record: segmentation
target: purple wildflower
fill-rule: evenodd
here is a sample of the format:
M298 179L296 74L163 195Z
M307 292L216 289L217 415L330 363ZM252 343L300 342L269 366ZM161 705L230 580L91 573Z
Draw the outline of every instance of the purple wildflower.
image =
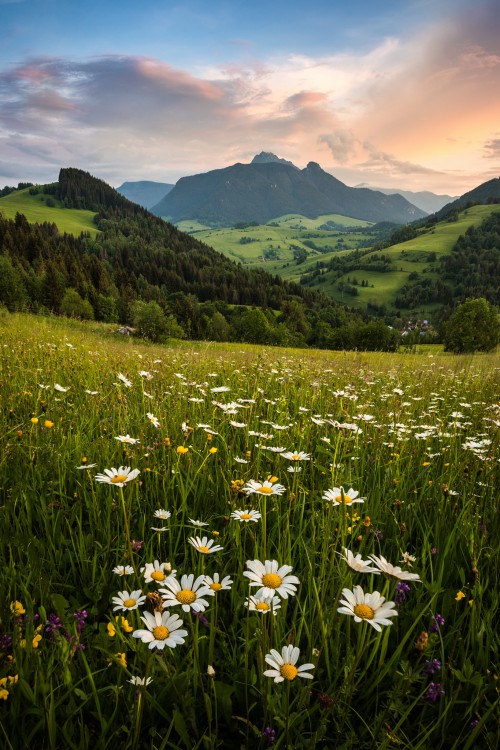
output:
M262 734L262 737L268 747L273 746L276 740L276 731L270 727L266 727Z
M432 547L431 550L430 549L432 555L434 556L438 554L438 548L436 547Z
M55 641L56 635L62 628L62 623L60 618L56 614L52 613L48 616L45 627L45 631L48 635L49 641L53 643Z
M131 545L132 549L137 552L140 551L143 545L143 541L141 540L132 540Z
M435 633L439 632L439 628L445 624L445 619L439 613L434 616L433 617L433 623L429 628L429 632L434 633Z
M12 649L13 640L11 635L4 633L0 639L0 652L11 653Z
M423 699L428 702L433 704L436 703L437 699L445 695L445 691L440 683L431 682L428 687Z
M75 618L76 622L77 633L80 635L82 631L85 626L88 614L87 614L86 610L78 610L73 613L73 617Z
M438 671L441 670L441 664L436 658L431 660L426 660L425 665L422 671L424 674L433 675Z
M398 609L406 600L407 596L411 589L410 586L402 581L399 581L396 587L395 604Z

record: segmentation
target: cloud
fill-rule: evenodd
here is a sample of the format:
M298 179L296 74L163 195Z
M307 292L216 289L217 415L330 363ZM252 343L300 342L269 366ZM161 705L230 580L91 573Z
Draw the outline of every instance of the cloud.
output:
M327 145L335 161L341 164L346 164L350 159L350 157L356 154L359 143L358 139L354 136L352 132L347 130L336 130L335 132L327 134L323 134L319 136L318 141Z
M394 155L379 150L369 142L365 142L362 147L369 153L369 159L358 165L362 168L373 168L382 169L386 168L390 171L394 173L412 175L420 174L427 175L431 175L442 174L442 172L417 164L397 159Z
M500 158L500 137L498 138L494 138L484 144L484 155L488 158Z

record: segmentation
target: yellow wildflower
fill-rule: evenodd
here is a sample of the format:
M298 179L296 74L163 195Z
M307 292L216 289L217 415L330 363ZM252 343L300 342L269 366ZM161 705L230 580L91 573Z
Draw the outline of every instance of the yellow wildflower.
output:
M0 678L0 689L2 689L6 687L7 683L7 677L2 677L4 678Z
M20 616L24 614L25 614L26 611L23 606L22 603L16 600L17 601L11 602L10 607L11 612L16 616Z
M32 424L37 424L39 420L37 419L39 418L33 417L32 416L31 420L30 420Z
M272 483L276 483L278 481L278 477L271 475L270 474L267 478L267 482L268 481Z
M116 630L115 626L112 622L108 622L107 624L107 628L108 636L110 637L114 637L116 634Z
M44 425L47 429L53 428L54 424L53 422L49 420L45 420Z
M127 668L126 653L119 652L115 654L115 657L119 663L119 664L125 668Z
M210 454L214 454L217 453L218 449L215 447L211 447L213 448L210 448L209 452Z
M466 595L461 591L459 591L456 596L455 599L457 602L461 601L461 599L465 598Z
M176 452L179 454L183 454L187 453L189 449L185 446L180 445L178 446L177 447Z
M5 700L7 700L9 693L6 689L1 689L0 692L0 699Z
M42 636L38 634L39 635L34 636L34 637L32 641L32 647L33 649L37 649L40 642L42 640Z

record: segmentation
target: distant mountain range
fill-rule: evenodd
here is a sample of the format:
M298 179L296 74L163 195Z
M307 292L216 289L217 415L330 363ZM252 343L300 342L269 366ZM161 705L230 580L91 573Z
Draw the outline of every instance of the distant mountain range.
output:
M171 184L151 181L136 181L134 182L124 182L121 186L116 189L122 196L144 208L149 209L158 203L175 185Z
M369 189L349 187L321 168L319 164L311 162L302 170L272 154L262 152L249 164L238 163L226 168L214 170L202 174L181 178L171 191L150 209L155 215L164 217L173 222L190 219L214 226L229 226L239 222L255 222L262 224L285 214L298 213L310 218L333 213L373 222L388 221L400 224L405 224L424 217L426 213L400 195L389 195Z
M399 194L415 206L429 214L439 211L442 207L458 198L458 196L451 196L444 194L435 194L429 191L423 191L415 192L406 190L386 188L376 187L371 187L365 183L355 186L357 188L368 188L389 195Z
M496 203L500 202L500 178L494 178L482 184L472 190L464 194L455 200L447 204L436 213L436 218L440 219L444 217L452 211L457 211L465 208L469 205L476 204Z

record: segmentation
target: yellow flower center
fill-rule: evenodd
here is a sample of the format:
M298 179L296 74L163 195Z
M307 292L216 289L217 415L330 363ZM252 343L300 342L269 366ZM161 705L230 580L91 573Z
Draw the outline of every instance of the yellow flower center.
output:
M136 605L136 600L132 598L131 598L124 600L123 605L126 607L132 607Z
M262 494L272 494L273 491L271 487L263 486L256 491Z
M165 640L169 637L170 633L169 629L166 627L162 625L155 627L152 632L155 639L160 641Z
M357 604L353 610L355 615L362 619L369 620L373 619L375 614L374 610L366 604Z
M222 586L223 585L217 582L213 582L213 583L208 586L212 589L212 590L217 591L221 590Z
M276 574L272 573L268 573L262 577L262 581L263 585L269 588L276 589L282 584L282 580L280 576Z
M243 520L247 520L252 518L252 515L249 513L242 513L240 516L241 519Z
M209 553L210 551L208 547L203 545L201 545L197 547L198 551L204 553Z
M196 594L191 590L183 589L176 594L176 597L179 602L184 605L187 604L192 604L196 599Z
M300 460L300 458L301 458L299 454L293 454L291 458L293 459L291 460Z
M265 602L258 602L260 603L256 604L255 609L261 611L268 611L270 608L269 604L268 604Z
M127 476L122 474L118 474L111 479L111 483L119 483L123 482L127 480Z
M281 676L288 680L294 680L298 673L298 669L293 665L286 662L280 669Z
M165 579L165 575L162 571L158 570L156 570L152 573L151 574L151 578L156 581L162 581Z
M344 502L346 504L350 504L352 503L352 499L349 495L344 494L343 498L342 495L337 495L335 499L336 502L340 503Z

